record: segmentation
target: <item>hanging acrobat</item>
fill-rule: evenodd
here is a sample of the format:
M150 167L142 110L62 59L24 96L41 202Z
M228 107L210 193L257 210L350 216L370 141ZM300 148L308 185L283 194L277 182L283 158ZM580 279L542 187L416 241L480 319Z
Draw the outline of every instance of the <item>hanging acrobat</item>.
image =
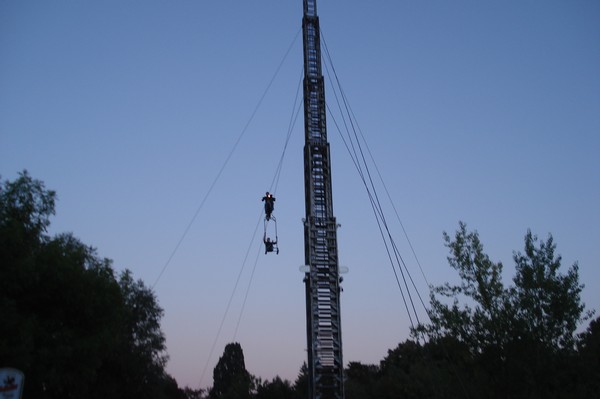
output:
M263 241L265 245L265 255L269 252L273 252L280 253L277 245L278 236L277 238L277 223L276 219L272 214L274 209L274 205L275 197L267 191L265 195L261 200L265 202L264 207L265 212L264 229ZM267 235L268 225L272 219L275 231L275 240L271 240Z
M266 253L275 251L277 255L279 252L279 250L277 246L277 236L276 239L272 241L269 237L266 237L266 232L263 237L263 241L265 245L265 255Z
M266 203L264 204L265 214L266 220L269 221L271 217L271 215L274 209L274 203L276 199L273 195L268 192L266 192L265 196L261 199Z

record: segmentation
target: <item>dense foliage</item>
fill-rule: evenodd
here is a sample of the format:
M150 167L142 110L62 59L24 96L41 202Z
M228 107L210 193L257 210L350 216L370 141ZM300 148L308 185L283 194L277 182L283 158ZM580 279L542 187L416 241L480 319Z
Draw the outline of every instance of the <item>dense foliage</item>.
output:
M239 343L231 343L226 346L223 354L213 371L213 380L214 384L209 394L209 398L214 399L230 399L238 398L242 399L250 397L252 379L245 367L245 362L242 348Z
M555 254L556 247L551 236L541 241L529 231L526 235L524 253L514 252L515 274L512 286L505 286L502 280L503 264L492 261L484 251L477 232L469 232L463 222L454 236L443 234L450 253L448 260L450 266L457 271L460 282L454 285L448 283L432 289L428 324L419 325L413 332L414 338L398 345L377 367L351 363L347 370L346 399L361 398L570 398L597 397L600 383L598 338L600 319L593 320L585 333L576 336L576 329L592 316L592 312L586 312L580 296L583 286L579 282L578 267L576 263L561 273L561 257Z
M277 376L270 381L264 381L252 375L246 370L242 346L238 342L227 344L222 355L213 371L213 387L209 389L208 399L236 399L241 398L264 399L306 399L308 395L308 369L306 364L302 365L298 378L294 384Z
M24 371L26 378L24 397L39 398L185 398L176 383L163 369L166 361L165 339L160 329L162 312L153 293L140 281L135 281L129 271L118 274L113 270L110 260L98 257L94 249L85 245L71 234L61 234L51 237L46 234L54 211L56 193L46 190L43 183L24 172L16 180L3 182L0 191L0 306L3 312L0 327L0 365L13 367Z

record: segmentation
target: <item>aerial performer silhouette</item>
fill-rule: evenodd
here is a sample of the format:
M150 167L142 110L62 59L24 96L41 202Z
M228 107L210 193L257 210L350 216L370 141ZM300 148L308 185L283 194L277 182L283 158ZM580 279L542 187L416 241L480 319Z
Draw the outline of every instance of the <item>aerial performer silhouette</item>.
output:
M262 200L264 203L265 218L264 223L264 229L263 242L265 245L265 254L270 252L274 252L279 253L279 250L277 246L277 225L276 218L272 214L274 209L274 205L275 197L271 193L267 192L266 193ZM275 236L275 240L271 240L267 235L268 225L271 220L274 222Z
M265 196L261 199L266 203L264 204L265 214L266 219L268 222L271 218L271 215L274 209L274 203L276 199L273 195L268 192L266 192Z
M279 250L277 246L277 239L272 241L269 237L266 237L266 232L263 237L263 241L265 245L265 255L269 252L273 252L275 251L278 255L279 251Z

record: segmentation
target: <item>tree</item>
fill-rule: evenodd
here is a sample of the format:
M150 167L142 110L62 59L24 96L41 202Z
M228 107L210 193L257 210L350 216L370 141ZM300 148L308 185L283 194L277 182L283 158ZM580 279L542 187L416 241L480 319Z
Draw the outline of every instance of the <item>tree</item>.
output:
M112 310L120 300L119 288L115 281L107 280L104 275L113 273L110 264L93 256L93 252L71 235L65 234L49 240L39 249L31 261L31 268L18 270L21 281L15 283L10 291L3 296L2 303L8 303L16 312L12 317L2 323L6 330L2 335L7 346L0 345L3 354L7 355L7 360L26 373L25 393L33 397L40 396L45 389L47 396L95 397L94 386L97 382L98 372L107 353L112 353L119 339L118 320Z
M227 344L223 353L213 371L213 385L209 397L212 399L239 398L237 399L250 398L251 394L251 377L245 367L244 355L240 344L236 342Z
M461 280L459 285L446 284L432 289L430 296L431 309L429 313L431 321L430 325L421 325L417 328L417 332L426 334L431 338L438 338L448 335L466 343L474 352L480 352L485 348L492 346L502 346L509 338L506 324L510 317L511 308L509 304L508 292L504 287L502 281L502 263L493 263L483 251L483 245L479 239L477 232L467 232L465 223L461 223L453 241L448 234L444 232L444 239L451 254L448 258L449 265L457 271ZM452 298L452 306L446 304L443 298ZM465 298L467 303L460 304Z
M202 389L193 389L189 387L186 386L183 390L184 394L184 399L201 399L205 398L204 394L206 390Z
M165 342L165 338L160 328L160 320L164 311L159 307L152 291L144 285L142 280L135 281L130 271L126 270L121 273L118 281L123 298L125 310L123 327L127 354L127 362L126 366L128 374L135 369L132 379L136 376L137 380L132 380L131 384L139 390L145 391L164 378L164 369L167 360Z
M186 394L177 388L175 381L164 370L167 359L164 335L160 328L160 322L163 312L156 300L154 293L140 280L135 281L130 271L125 269L116 280L120 289L122 305L120 317L119 334L121 338L106 364L106 372L110 377L110 381L116 381L119 387L119 394L125 397L144 397L149 399L173 397L175 391L179 397L184 398Z
M0 186L0 243L3 257L21 257L27 255L47 238L45 234L50 222L49 217L55 214L55 205L56 193L51 190L46 190L43 182L32 178L25 169L14 182L6 181Z
M283 380L277 375L272 381L267 381L263 382L259 381L256 388L256 393L253 397L256 399L289 399L293 397L294 391L289 381Z
M346 377L345 384L345 395L346 399L368 399L373 397L373 393L374 386L380 372L379 367L375 365L365 365L359 362L350 362L345 372Z
M110 260L98 256L95 249L84 244L71 234L46 235L50 216L54 214L55 192L45 189L43 182L31 178L27 172L22 172L16 180L3 182L0 186L0 289L0 308L3 312L0 327L0 361L5 365L23 370L26 376L24 396L51 398L129 398L133 397L185 399L185 394L165 371L164 337L160 329L160 319L162 312L152 292L140 281L134 282L130 272L126 271L117 279Z
M309 374L307 362L303 362L298 375L295 381L293 386L295 393L295 398L304 399L308 397L309 387Z
M590 312L583 315L585 306L581 301L580 294L584 286L579 284L578 263L573 264L565 274L560 274L561 257L554 254L556 247L550 234L546 242L542 241L536 246L538 239L529 230L525 237L525 254L518 253L514 254L514 258L516 266L515 286L511 291L512 306L516 312L516 320L519 330L524 332L523 336L527 336L549 348L573 348L575 341L574 332L580 323L591 316Z
M445 242L450 251L449 263L459 274L461 284L455 285L446 284L432 289L431 297L430 323L420 325L412 332L417 336L423 333L432 343L444 337L450 337L465 345L484 374L485 385L499 396L518 397L556 397L558 391L569 389L569 381L562 378L565 374L562 370L569 365L569 359L573 352L575 339L574 334L576 327L590 316L590 312L584 314L584 306L581 302L580 293L583 288L579 281L577 264L572 265L565 274L560 273L561 257L554 254L555 245L551 236L538 244L537 238L529 230L525 238L525 254L515 253L516 274L513 280L514 286L506 288L502 282L502 264L491 261L485 253L477 232L468 232L464 223L460 223L459 229L453 238L444 232Z
M600 392L600 318L596 318L590 322L587 330L579 335L577 344L578 352L577 367L575 368L576 388L577 397L593 397Z

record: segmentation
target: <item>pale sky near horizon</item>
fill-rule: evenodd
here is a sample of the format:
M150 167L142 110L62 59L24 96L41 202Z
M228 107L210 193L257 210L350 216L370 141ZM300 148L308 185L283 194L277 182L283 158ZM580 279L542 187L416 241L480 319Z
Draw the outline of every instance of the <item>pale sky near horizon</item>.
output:
M304 215L302 116L294 125L275 195L280 255L264 255L254 232L262 236L260 199L270 187L286 138L302 67L301 35L302 1L78 1L1 1L0 6L0 176L13 180L23 168L57 192L58 202L51 233L70 231L104 257L111 258L117 271L128 268L154 290L165 313L162 324L170 359L167 368L181 386L204 387L212 384L212 371L227 342L241 342L248 372L267 380L278 375L293 382L306 356L304 285L298 267L304 263L302 219ZM512 251L523 251L523 238L529 228L543 240L551 233L563 258L563 270L578 261L586 308L600 310L600 1L343 1L319 0L318 7L322 31L339 78L429 282L438 285L457 278L447 264L442 232L454 233L460 220L478 232L490 258L504 263L507 286L513 275ZM351 270L343 279L342 324L345 362L379 363L390 349L409 337L409 322L366 195L330 117L328 132L332 155L334 213L341 226L338 233L340 263ZM425 301L428 296L425 282L390 206L385 205L397 243ZM254 111L290 45L291 50L253 118ZM219 176L221 167L234 147L229 163ZM206 203L200 205L219 175ZM326 87L327 102L335 100Z

